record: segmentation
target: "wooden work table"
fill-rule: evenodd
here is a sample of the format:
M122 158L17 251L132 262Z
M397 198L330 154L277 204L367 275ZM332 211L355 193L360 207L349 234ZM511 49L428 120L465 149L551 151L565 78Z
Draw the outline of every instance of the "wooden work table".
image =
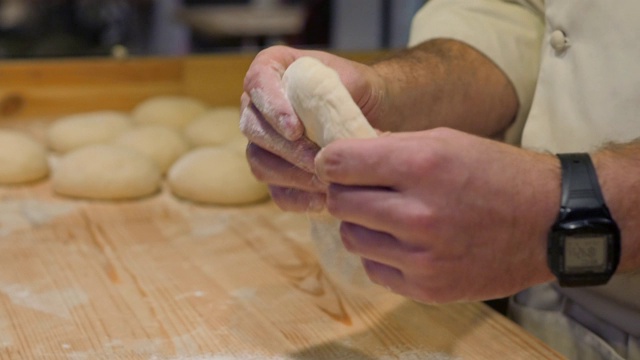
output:
M319 267L310 238L307 215L281 212L270 202L244 207L201 206L177 200L166 190L143 200L124 202L96 202L65 199L52 194L48 181L16 187L0 187L0 359L191 359L196 360L265 359L560 359L559 355L498 313L480 303L426 306L386 292L363 290L352 292L336 285ZM127 109L146 94L171 93L191 94L218 106L239 101L225 94L241 89L241 78L250 58L211 58L131 61L127 63L97 61L62 63L0 64L0 78L6 77L0 88L1 126L30 128L37 134L47 114L58 114L98 107ZM215 85L218 78L228 79L239 76L230 86ZM215 70L228 69L217 77Z

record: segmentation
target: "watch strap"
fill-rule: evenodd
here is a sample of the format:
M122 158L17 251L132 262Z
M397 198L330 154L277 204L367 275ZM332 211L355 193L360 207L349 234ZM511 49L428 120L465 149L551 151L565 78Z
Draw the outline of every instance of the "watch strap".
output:
M591 286L602 285L607 283L611 277L611 274L590 274L587 278L580 276L572 277L568 275L564 275L564 277L558 279L558 284L562 287L582 287Z
M605 203L600 188L595 169L589 154L585 153L566 153L555 155L560 159L562 172L562 187L561 210L561 216L570 216L572 209L595 210L606 209Z

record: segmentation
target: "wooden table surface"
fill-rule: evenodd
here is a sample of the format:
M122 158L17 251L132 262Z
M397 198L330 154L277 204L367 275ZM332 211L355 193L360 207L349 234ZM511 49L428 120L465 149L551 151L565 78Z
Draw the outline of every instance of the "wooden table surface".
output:
M64 199L53 195L47 180L34 184L15 187L0 187L0 359L169 359L206 360L347 359L351 360L394 359L557 359L561 357L513 323L481 303L427 306L378 290L352 292L338 286L318 265L310 237L307 216L282 212L269 202L241 208L200 206L174 199L167 190L143 200L124 202L94 202ZM59 115L99 109L129 110L146 97L162 94L192 95L214 106L237 105L242 88L242 79L252 58L246 54L168 59L87 60L0 62L0 127L23 128L42 140L49 121ZM352 54L351 58L366 60L378 54Z
M280 212L271 202L240 208L203 207L176 200L166 191L146 199L128 202L94 202L62 199L51 194L48 181L32 185L0 189L0 359L451 359L555 359L560 357L520 328L482 304L476 303L441 306L426 306L386 293L368 297L366 292L352 293L335 285L324 273L316 260L308 233L308 223L305 215Z

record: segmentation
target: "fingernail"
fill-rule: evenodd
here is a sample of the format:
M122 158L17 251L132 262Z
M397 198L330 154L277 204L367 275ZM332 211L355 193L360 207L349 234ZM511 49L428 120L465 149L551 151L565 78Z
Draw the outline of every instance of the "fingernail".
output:
M316 176L317 176L319 181L324 182L322 179L324 170L323 163L323 158L324 148L322 148L316 155L314 159L314 164Z

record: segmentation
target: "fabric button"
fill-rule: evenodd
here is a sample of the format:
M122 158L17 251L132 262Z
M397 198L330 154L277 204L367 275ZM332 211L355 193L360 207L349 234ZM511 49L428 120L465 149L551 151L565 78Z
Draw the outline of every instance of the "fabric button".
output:
M566 36L563 31L559 30L556 30L551 33L550 42L551 46L555 51L560 52L561 52L565 50L569 47L569 42L567 37Z

